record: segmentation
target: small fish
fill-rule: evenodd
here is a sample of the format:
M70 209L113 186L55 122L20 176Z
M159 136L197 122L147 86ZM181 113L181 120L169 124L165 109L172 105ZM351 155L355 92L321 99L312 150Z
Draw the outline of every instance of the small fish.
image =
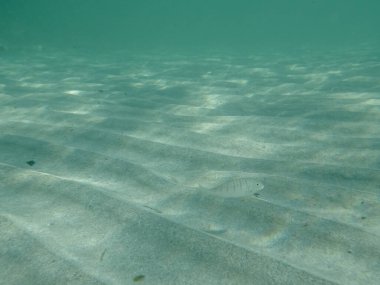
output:
M246 177L244 178L232 178L214 187L208 191L208 193L219 196L223 197L232 198L244 197L254 195L260 191L264 188L263 184L257 180L253 178Z

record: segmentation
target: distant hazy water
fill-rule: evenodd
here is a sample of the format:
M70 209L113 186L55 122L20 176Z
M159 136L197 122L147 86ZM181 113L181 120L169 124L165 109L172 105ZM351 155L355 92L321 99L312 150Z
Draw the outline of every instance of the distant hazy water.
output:
M379 23L380 3L375 0L358 1L354 0L293 0L289 1L265 0L240 0L236 1L222 0L193 1L179 0L147 0L137 1L107 0L93 1L88 0L78 1L73 0L59 1L38 0L32 1L14 0L0 2L0 43L8 45L28 46L33 45L52 45L63 48L72 47L84 47L90 50L102 48L112 49L129 48L152 50L160 49L167 50L206 50L225 49L234 50L249 49L253 47L289 49L300 46L318 47L351 46L361 43L369 43L379 46L380 36L378 31Z

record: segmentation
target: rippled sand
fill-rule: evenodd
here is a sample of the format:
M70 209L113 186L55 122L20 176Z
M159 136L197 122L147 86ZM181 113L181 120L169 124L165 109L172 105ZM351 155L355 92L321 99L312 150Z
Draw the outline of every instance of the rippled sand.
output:
M380 271L380 56L369 50L296 55L279 54L194 56L165 54L131 55L127 53L91 56L43 50L14 53L8 49L0 59L0 284L309 284L378 284Z

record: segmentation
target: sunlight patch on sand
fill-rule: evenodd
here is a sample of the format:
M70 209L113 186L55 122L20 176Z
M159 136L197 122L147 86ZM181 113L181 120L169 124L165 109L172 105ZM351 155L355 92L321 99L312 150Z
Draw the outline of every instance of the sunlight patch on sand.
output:
M63 92L68 95L77 96L81 95L83 92L84 91L78 90L70 90Z

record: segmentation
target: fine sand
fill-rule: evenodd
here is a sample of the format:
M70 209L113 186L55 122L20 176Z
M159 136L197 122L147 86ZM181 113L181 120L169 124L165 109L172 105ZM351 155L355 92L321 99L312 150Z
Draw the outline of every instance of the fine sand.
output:
M369 50L298 55L275 54L229 55L181 55L163 54L133 55L126 53L87 56L66 52L39 50L32 51L4 51L0 56L0 284L12 285L75 284L307 284L378 285L380 278L380 58Z

